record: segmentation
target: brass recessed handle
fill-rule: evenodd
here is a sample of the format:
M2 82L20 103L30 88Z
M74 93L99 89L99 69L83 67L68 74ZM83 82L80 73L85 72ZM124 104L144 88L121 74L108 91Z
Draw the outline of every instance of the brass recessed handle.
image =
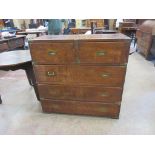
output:
M103 73L101 76L105 78L109 77L110 75L110 73Z
M78 58L76 58L76 63L79 64L80 63L80 59Z
M51 104L51 108L55 109L59 109L60 106L56 104Z
M97 51L96 54L96 56L105 56L106 55L106 51Z
M48 52L48 55L53 56L57 55L56 54L56 51L51 50L51 51Z
M102 93L101 96L104 97L108 96L108 93Z
M104 113L108 112L108 111L107 107L102 107L94 109L100 112L104 112L102 113L106 112Z
M47 74L47 76L51 77L52 76L56 76L56 74L57 73L53 72L48 71Z

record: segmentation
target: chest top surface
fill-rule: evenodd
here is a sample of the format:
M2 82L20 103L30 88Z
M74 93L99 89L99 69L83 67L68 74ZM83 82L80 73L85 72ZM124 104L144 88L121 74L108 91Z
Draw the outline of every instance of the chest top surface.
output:
M117 34L96 34L86 35L82 34L76 35L46 35L35 38L31 40L30 39L30 43L35 42L33 43L38 42L45 42L43 41L50 42L61 42L76 41L76 40L79 41L130 41L130 38L125 35L120 33L115 33Z

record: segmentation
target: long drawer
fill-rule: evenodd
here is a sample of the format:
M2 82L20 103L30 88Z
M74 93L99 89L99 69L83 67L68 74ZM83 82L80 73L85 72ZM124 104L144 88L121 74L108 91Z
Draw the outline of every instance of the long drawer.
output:
M113 86L120 87L123 85L125 76L126 68L127 67L121 66L94 66L76 65L72 65L68 66L62 65L35 65L34 68L36 76L37 83L65 84L86 84L91 85L95 84L107 86Z
M104 116L108 117L117 118L119 117L120 107L120 105L118 104L108 104L100 102L87 102L77 101L55 100L43 99L45 100L41 100L42 108L43 112L49 113L53 112L58 113L77 114L85 115Z
M112 87L94 86L88 86L70 85L55 85L39 84L38 87L39 93L41 98L53 99L60 100L74 100L91 101L95 101L110 102L114 102L114 103L122 101L121 100L122 92L122 88L116 87Z

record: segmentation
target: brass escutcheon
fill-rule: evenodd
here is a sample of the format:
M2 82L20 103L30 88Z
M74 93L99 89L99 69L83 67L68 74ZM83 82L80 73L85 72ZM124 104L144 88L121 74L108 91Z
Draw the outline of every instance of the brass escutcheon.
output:
M96 56L105 56L106 55L106 51L97 51L96 54Z
M102 113L107 112L108 112L108 109L105 107L102 107L95 109L100 112L104 112Z
M78 58L76 58L76 63L79 64L80 64L80 59Z
M109 77L111 75L108 73L103 73L101 76L105 78Z
M51 51L48 52L48 55L53 56L57 55L56 54L56 51L51 50Z
M55 109L59 109L60 106L56 104L52 104L51 107L51 108Z
M101 96L104 97L108 96L108 94L106 93L102 93Z
M52 72L48 71L47 74L47 76L51 76L49 77L54 76L56 75L55 72Z

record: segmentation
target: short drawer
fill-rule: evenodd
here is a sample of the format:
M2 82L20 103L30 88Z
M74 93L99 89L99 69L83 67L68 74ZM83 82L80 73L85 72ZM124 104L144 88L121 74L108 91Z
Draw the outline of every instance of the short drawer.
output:
M38 85L39 93L41 98L53 99L72 100L92 101L96 101L111 102L119 102L121 101L122 93L122 88L116 87L112 87L94 86L88 86L66 85L52 85L40 84Z
M10 50L20 47L24 46L24 38L16 38L18 39L13 39L8 42L9 48Z
M37 64L62 64L75 63L75 56L73 48L73 43L39 43L34 43L30 44L30 51L32 56L32 60Z
M122 64L127 63L129 51L129 43L121 42L80 42L79 49L79 55L80 63L89 63L112 64Z
M8 50L9 48L7 44L8 43L1 43L0 46L0 52L2 52Z
M124 66L94 66L76 65L72 65L68 66L62 65L35 65L34 68L36 74L36 78L38 83L42 83L61 84L82 84L91 85L95 84L107 86L116 86L120 87L123 85L126 71L126 67Z
M70 101L64 100L66 101L58 100L54 100L44 99L46 100L41 100L41 103L43 112L50 113L54 112L55 113L59 113L74 114L89 115L104 116L108 117L117 118L119 117L120 107L120 105L118 104L108 104L100 102L90 102L74 101Z
M19 46L25 45L24 44L24 38L20 38L15 40L17 48Z

